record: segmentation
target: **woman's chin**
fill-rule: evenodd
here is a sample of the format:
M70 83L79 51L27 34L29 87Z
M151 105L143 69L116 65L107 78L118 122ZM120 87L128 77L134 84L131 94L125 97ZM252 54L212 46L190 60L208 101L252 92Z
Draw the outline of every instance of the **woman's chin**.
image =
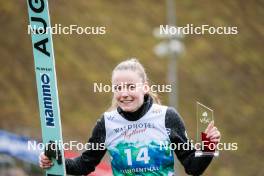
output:
M135 108L127 106L124 106L120 108L123 109L121 110L128 112L134 112L135 110L134 111Z

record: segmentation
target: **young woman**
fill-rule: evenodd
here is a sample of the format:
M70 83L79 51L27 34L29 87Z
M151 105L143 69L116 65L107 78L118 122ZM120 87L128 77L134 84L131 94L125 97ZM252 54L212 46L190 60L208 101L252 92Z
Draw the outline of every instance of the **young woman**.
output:
M179 160L183 165L187 174L196 175L202 174L212 160L212 157L195 157L195 149L191 148L187 150L180 146L187 143L191 146L187 138L184 124L178 113L174 108L161 105L155 94L151 92L148 83L148 78L142 65L135 59L131 59L122 62L116 66L112 73L112 82L114 89L114 93L112 103L112 107L106 112L102 116L97 123L88 142L100 146L104 145L106 147L102 150L87 150L78 157L74 159L66 159L66 170L67 174L76 175L85 175L93 171L108 150L110 157L112 169L115 176L124 175L174 175L174 163L173 152L174 152ZM212 122L208 126L206 130L207 138L212 142L220 142L220 133ZM40 156L40 167L44 168L48 168L52 166L51 161L42 153ZM179 146L174 151L169 147L171 143Z

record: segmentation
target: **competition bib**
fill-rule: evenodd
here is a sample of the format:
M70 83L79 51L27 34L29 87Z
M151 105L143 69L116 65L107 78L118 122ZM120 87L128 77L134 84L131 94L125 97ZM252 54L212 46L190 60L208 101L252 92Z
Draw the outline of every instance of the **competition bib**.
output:
M172 176L174 173L174 164L173 151L161 145L165 143L169 144L170 142L165 126L165 116L167 107L159 105L153 104L151 108L143 117L136 121L129 121L122 117L117 111L107 112L104 114L106 131L106 145L110 158L114 176L125 175L134 176L167 175Z

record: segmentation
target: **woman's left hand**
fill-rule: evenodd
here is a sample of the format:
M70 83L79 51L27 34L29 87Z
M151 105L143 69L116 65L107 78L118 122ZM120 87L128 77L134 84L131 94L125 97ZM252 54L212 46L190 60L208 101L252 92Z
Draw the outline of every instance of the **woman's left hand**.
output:
M207 134L206 138L210 140L212 142L219 143L221 138L221 134L219 130L218 131L217 127L214 126L214 121L211 121L207 127L205 131L206 135Z

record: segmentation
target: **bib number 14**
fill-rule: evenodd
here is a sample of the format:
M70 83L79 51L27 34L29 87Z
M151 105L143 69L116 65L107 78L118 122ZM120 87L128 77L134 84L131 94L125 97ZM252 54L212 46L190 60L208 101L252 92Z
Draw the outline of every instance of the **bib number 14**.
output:
M136 160L137 161L144 161L145 164L148 164L149 163L150 157L148 155L148 150L145 146L144 148L140 148L140 149L137 155ZM127 164L131 166L132 164L132 158L131 149L125 149L124 152L126 153L127 157Z

